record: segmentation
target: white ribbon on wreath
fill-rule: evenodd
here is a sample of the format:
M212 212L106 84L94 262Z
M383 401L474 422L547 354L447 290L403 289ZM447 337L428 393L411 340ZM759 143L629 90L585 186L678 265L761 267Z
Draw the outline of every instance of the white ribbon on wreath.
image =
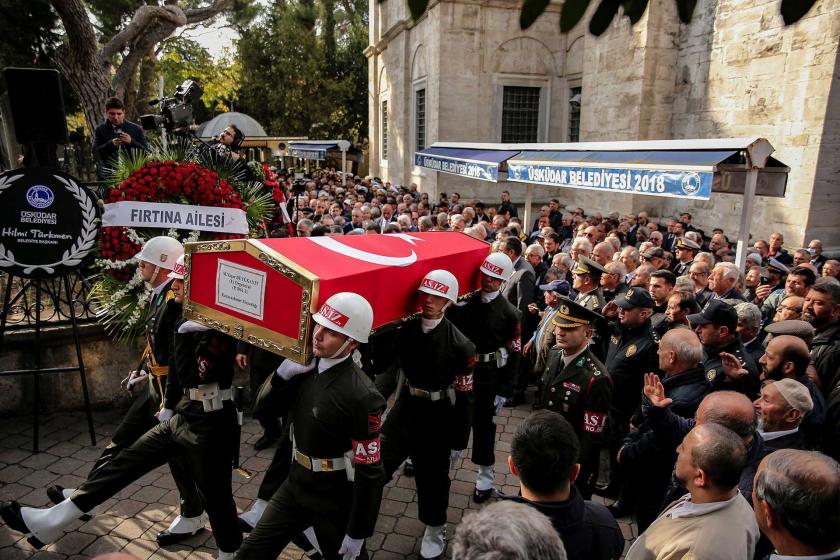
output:
M42 269L48 274L52 274L57 266L63 265L70 267L78 265L91 250L95 242L98 229L95 207L91 198L86 191L73 180L54 175L57 180L64 185L79 203L83 212L82 231L74 243L62 256L61 260L44 265L32 265L23 269L23 274L29 274L35 270ZM25 263L16 263L12 252L7 250L0 243L0 267L8 267L16 264L20 265ZM0 192L8 188L23 175L10 176L0 180Z

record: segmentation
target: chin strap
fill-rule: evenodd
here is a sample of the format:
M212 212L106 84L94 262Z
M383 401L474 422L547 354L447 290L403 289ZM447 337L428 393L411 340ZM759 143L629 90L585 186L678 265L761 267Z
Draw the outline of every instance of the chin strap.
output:
M347 337L345 341L339 349L332 355L327 358L329 359L335 359L339 357L353 341L354 340L349 337Z

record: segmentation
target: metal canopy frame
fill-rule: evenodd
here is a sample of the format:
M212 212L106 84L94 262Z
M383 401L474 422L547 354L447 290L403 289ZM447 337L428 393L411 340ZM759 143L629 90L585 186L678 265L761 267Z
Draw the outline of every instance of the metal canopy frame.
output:
M431 152L444 153L446 149L455 150L474 150L478 152L516 152L517 154L499 163L499 172L505 170L508 162L514 160L528 152L529 157L537 153L569 153L569 163L581 167L610 164L609 154L623 152L661 152L665 154L683 152L718 152L724 158L712 165L707 162L703 171L713 172L712 193L739 194L744 196L737 245L736 262L740 269L744 266L749 239L749 226L752 221L756 196L784 197L787 178L790 168L770 156L775 150L768 140L757 136L741 138L668 140L613 142L548 143L507 144L495 143L437 142L415 154L415 162L419 162L418 156L427 155ZM526 194L524 224L527 229L529 223L535 183L526 183ZM630 163L626 157L619 164L627 168L641 168L660 169L655 162L643 163ZM691 165L675 165L665 164L663 170L675 169L687 169ZM589 163L581 152L590 152L597 155L590 157L601 161ZM454 174L483 180L480 176ZM561 159L554 159L553 163L566 163ZM498 181L504 181L508 178L499 176ZM661 196L654 193L645 193L654 196Z
M349 141L343 140L307 140L305 141L297 141L289 142L288 148L291 150L293 145L313 146L337 146L340 150L342 154L342 167L341 171L342 175L342 186L346 186L346 169L347 153L350 148L351 144ZM308 163L309 159L304 158L308 173Z

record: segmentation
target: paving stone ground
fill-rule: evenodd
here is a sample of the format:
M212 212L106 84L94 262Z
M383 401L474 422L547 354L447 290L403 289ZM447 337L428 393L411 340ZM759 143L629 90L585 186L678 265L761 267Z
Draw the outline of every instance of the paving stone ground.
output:
M87 522L76 521L61 539L39 551L34 550L19 533L12 531L0 522L0 560L14 560L19 558L84 560L101 553L123 551L142 559L215 559L216 549L210 528L181 544L161 550L154 539L156 533L166 528L177 513L178 495L167 466L149 473L97 508L95 517ZM74 488L84 479L120 420L120 410L94 413L98 445L91 448L84 413L61 413L41 418L40 454L32 454L31 417L0 419L0 500L17 500L28 506L44 506L49 503L44 489L51 483ZM419 522L414 479L399 474L385 489L375 533L366 543L373 560L417 559L424 526ZM241 512L250 507L274 452L273 448L257 452L252 447L262 430L254 420L246 419L242 434L241 456L244 466L254 473L254 478L247 480L237 473L233 474L234 498ZM505 409L497 419L499 438L496 447L497 488L504 493L517 493L519 483L508 471L506 462L512 435L518 424L530 411L529 405ZM477 468L468 460L463 460L453 476L448 514L449 535L465 513L479 507L470 500ZM635 525L630 518L619 521L628 546L637 533ZM291 544L280 558L288 560L299 560L303 553Z

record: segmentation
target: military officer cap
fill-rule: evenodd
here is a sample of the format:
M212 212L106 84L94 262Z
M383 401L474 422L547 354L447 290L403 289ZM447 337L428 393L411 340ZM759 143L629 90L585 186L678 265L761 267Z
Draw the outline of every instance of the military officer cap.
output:
M570 286L568 282L564 280L555 280L545 284L539 286L540 290L545 291L549 291L554 292L562 296L568 296L570 290Z
M764 331L774 336L785 335L789 335L797 337L805 341L810 349L815 333L815 328L808 322L801 320L783 320L766 326Z
M767 259L767 268L780 274L784 275L789 272L789 268L775 258L771 257Z
M575 328L581 326L592 326L600 315L573 301L565 297L561 297L560 304L552 320L552 325L556 327L567 328Z
M605 268L597 262L589 258L581 256L579 257L576 265L572 270L572 274L591 274L600 277L600 275L607 273Z
M618 306L624 309L631 309L640 307L647 308L653 308L654 304L653 300L649 293L646 289L639 287L630 287L627 291L616 296L615 301Z
M643 252L641 256L647 259L656 258L664 258L664 250L660 247L652 246L647 249Z
M679 237L676 243L676 249L685 248L692 250L697 251L702 247L693 240L686 237Z
M701 313L692 314L687 316L687 320L694 326L709 324L714 324L720 326L728 326L733 332L737 325L737 313L733 306L721 300L716 299L709 302L709 303Z

